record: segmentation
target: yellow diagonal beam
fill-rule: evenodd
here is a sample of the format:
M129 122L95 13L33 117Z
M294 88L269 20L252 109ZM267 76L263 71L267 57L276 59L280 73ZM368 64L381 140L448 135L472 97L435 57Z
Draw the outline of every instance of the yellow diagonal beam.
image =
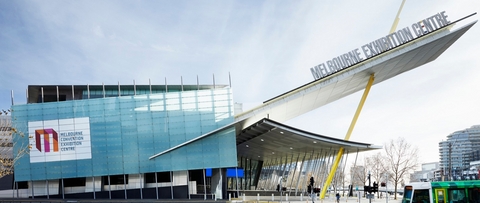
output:
M405 1L406 0L403 0L398 12L397 13L396 17L389 33L389 34L393 34L391 33L395 32L397 26L400 19L399 20L399 16L404 5Z
M350 137L354 127L358 119L360 113L362 109L367 97L374 80L374 73L372 73L365 89L364 93L358 106L351 124L349 128L345 137L345 140L349 140Z
M374 80L374 73L372 73L366 87L363 95L355 113L354 117L348 130L346 135L345 140L349 140L350 137L354 127L358 119L360 113L362 109L367 97ZM337 155L334 163L331 169L323 188L321 192L320 199L323 199L325 195L326 191L329 187L337 168L344 151L344 147L341 147Z

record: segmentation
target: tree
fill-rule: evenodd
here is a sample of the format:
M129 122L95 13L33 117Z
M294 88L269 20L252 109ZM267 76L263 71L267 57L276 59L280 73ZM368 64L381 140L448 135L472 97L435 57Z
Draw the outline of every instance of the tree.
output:
M363 189L363 186L367 185L368 177L368 170L366 163L366 159L364 156L363 167L361 164L356 166L355 167L351 167L350 172L352 176L353 180L352 181L352 187L354 187L358 186L358 187ZM364 197L366 193L366 191L365 190L364 193Z
M25 136L22 132L19 132L16 128L12 126L12 117L8 114L10 114L12 110L2 110L0 113L0 178L1 178L7 175L13 174L15 163L24 155L29 153L28 144L20 144L17 140ZM17 154L13 153L13 149L18 149ZM17 146L17 144L20 145L22 146Z
M335 172L335 173L332 180L331 185L333 189L334 193L335 194L336 194L338 189L340 189L340 186L344 185L344 173L343 171L344 165L345 164L341 163Z
M405 182L404 179L407 175L417 167L418 163L418 148L415 146L413 146L409 143L403 137L399 137L399 138L395 140L391 140L387 143L385 143L385 150L386 154L385 159L385 169L391 174L389 176L394 184L395 200L397 199L397 187L399 183Z
M373 178L377 183L381 183L380 182L385 175L386 174L385 165L385 157L379 152L371 156L366 158L366 162L369 167L371 171L371 178ZM378 191L377 196L378 198L380 194L380 193Z

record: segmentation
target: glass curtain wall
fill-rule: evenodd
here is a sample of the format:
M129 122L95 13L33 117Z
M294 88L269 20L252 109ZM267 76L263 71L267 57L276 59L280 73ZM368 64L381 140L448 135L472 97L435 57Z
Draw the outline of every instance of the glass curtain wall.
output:
M19 131L29 135L19 138L19 146L33 144L31 150L37 150L38 159L28 154L19 159L15 169L15 181L25 181L130 174L215 168L236 167L235 129L231 128L202 139L151 160L149 157L233 122L233 103L232 90L228 88L193 91L174 92L129 96L17 105L12 106L15 125ZM83 136L88 135L83 146L92 156L79 156L77 147L66 141L66 136L72 133L77 133L78 129L83 129ZM71 148L68 155L65 147ZM82 123L75 122L82 117ZM55 131L57 137L51 137ZM36 138L45 140L40 142ZM51 150L46 150L49 145Z
M256 186L257 191L258 190L276 191L281 189L291 195L299 196L302 193L306 195L310 177L314 177L315 182L314 187L318 190L322 189L335 159L335 150L322 150L321 152L317 153L275 158L265 162L259 167L258 163L256 169L260 169L258 175L258 182L250 181L250 177L251 173L245 172L245 178L238 180L243 182L241 189L249 190L249 186ZM342 156L342 157L332 182L331 183L331 188L338 188L343 186L344 180L345 163L346 155ZM241 165L245 167L247 171L251 160L242 159ZM257 177L251 176L253 181ZM255 169L255 164L252 164L253 168Z

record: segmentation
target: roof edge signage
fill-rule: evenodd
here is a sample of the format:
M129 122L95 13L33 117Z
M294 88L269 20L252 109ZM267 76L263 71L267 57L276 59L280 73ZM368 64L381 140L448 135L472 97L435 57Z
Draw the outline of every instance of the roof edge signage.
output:
M406 27L395 32L387 35L364 45L360 47L331 59L314 67L310 68L312 74L315 80L321 79L325 77L361 62L375 56L399 46L426 34L447 26L450 22L447 18L445 11L443 11L412 24L411 27Z

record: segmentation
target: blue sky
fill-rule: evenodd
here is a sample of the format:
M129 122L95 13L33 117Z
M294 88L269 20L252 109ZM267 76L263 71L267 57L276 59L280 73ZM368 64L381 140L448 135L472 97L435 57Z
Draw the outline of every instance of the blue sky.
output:
M134 79L139 84L148 84L148 78L155 84L163 84L166 76L169 84L180 84L181 75L185 84L195 84L197 74L202 84L211 84L214 73L217 84L228 84L228 74L231 74L235 102L244 103L244 111L273 97L313 80L309 68L387 34L402 1L354 0L338 1L163 1L12 1L0 0L0 68L2 75L0 82L0 109L10 108L10 90L14 90L15 103L25 103L25 90L28 85L58 85L113 84L132 84ZM438 142L451 133L480 123L480 93L479 44L480 28L476 25L435 61L380 84L373 86L351 139L381 145L388 140L403 136L420 148L423 163L438 161ZM361 96L360 92L289 121L288 124L314 132L340 138L344 137ZM407 1L400 17L398 28L402 28L444 10L452 21L478 11L479 1L441 1ZM477 15L465 22L477 20Z

